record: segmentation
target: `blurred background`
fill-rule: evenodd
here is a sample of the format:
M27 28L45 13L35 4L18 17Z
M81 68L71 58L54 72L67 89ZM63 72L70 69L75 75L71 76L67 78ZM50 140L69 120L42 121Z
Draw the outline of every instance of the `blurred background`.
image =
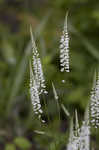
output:
M99 58L99 1L95 0L0 0L0 150L45 150L66 149L66 143L68 142L68 138L70 123L70 119L74 115L75 107L77 110L80 123L84 116L84 112L88 103L90 99L90 92L92 85L94 70L98 68ZM42 103L44 99L47 101L47 112L50 117L49 122L46 118L47 115L43 116L46 121L45 125L41 125L41 124L32 114L32 107L30 98L29 93L29 67L28 63L31 55L30 31L30 23L32 26L34 35L41 59L48 92L48 95L40 98ZM67 11L69 11L68 20L68 28L70 39L70 73L60 73L59 56L59 43L63 28L64 20ZM66 115L64 110L60 107L60 112L61 116L60 123L58 118L59 112L57 109L56 102L55 103L52 87L52 82L53 82L59 97L59 103L64 105L70 114L70 117ZM94 148L94 150L99 150L99 133L92 132L91 140L92 140L91 144ZM62 83L62 80L65 80L65 83Z

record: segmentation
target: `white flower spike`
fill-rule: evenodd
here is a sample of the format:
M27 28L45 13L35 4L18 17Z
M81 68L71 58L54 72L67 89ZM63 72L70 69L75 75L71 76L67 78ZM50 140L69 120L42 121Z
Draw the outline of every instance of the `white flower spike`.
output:
M32 44L32 61L33 73L35 77L35 80L37 88L39 92L39 94L45 93L45 94L49 93L46 91L45 81L42 68L41 62L38 51L37 52L37 48L33 37L32 30L32 28L30 27L31 40Z
M89 121L90 123L89 118L89 103L88 105L85 112L85 117L83 118L85 118L83 122L81 127L79 136L80 142L80 150L90 150L90 128Z
M82 124L81 128L79 127L78 118L77 111L75 111L75 131L74 133L73 126L73 122L71 122L70 134L69 138L69 142L67 146L67 150L90 150L90 133L89 118L89 108L88 106L85 114L85 116L86 114L85 119Z
M30 63L30 95L33 108L34 114L36 114L41 121L43 122L45 121L41 119L41 116L43 112L41 106L40 101L39 94L36 83L33 73L32 68Z
M90 103L90 107L91 121L92 126L96 127L95 128L99 127L99 72L96 80L96 75L95 73L95 78L93 86L91 93L91 94L90 101L91 99Z
M61 37L60 44L60 60L61 72L67 71L65 72L70 72L69 65L69 39L67 26L67 22L68 12L67 13L65 19L63 33Z
M81 150L79 148L80 143L79 143L79 135L75 134L78 131L74 132L74 129L73 129L73 120L71 121L71 127L70 127L69 143L67 144L67 150ZM76 121L78 121L76 120ZM77 124L78 124L78 123ZM77 126L78 126L78 125Z

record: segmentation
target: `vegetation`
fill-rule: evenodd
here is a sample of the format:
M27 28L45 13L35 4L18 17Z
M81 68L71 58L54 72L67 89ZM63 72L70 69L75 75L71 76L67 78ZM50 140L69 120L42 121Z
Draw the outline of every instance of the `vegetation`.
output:
M69 135L70 121L72 117L74 117L75 108L77 109L78 115L79 124L81 125L86 107L90 99L90 92L92 88L93 80L95 69L98 70L99 53L98 50L98 42L99 10L98 1L89 0L80 1L68 0L60 0L48 1L40 0L36 1L20 0L6 0L4 1L0 1L0 50L0 94L0 149L11 150L20 149L18 150L43 149L48 149L52 150L57 149L65 149L69 139ZM30 24L31 24L38 48L42 64L45 79L46 83L46 90L48 91L48 95L40 95L41 104L45 115L41 117L46 123L44 124L33 115L32 108L29 91L29 75L30 77L29 61L31 57L31 49L30 28ZM65 16L67 11L69 11L68 18L68 30L70 38L70 73L61 73L60 70L59 49L59 45L60 37L62 34L63 25ZM99 139L98 128L96 129L92 129L91 136L91 148L98 150L99 145L98 140ZM57 101L57 97L55 101L55 90L58 97L58 104ZM44 100L46 100L47 110L44 106Z

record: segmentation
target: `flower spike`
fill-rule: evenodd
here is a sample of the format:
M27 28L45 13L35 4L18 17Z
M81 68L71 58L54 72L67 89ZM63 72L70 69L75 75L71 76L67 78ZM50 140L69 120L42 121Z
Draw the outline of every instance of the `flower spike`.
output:
M67 71L65 72L70 72L69 67L69 39L67 26L67 22L68 12L67 13L65 19L63 33L61 37L60 44L60 60L61 72Z
M32 44L32 64L33 74L34 74L37 87L37 88L39 92L39 94L45 93L45 94L49 93L46 91L45 81L42 68L41 62L38 51L37 50L37 49L34 38L32 32L32 28L30 27L31 40Z

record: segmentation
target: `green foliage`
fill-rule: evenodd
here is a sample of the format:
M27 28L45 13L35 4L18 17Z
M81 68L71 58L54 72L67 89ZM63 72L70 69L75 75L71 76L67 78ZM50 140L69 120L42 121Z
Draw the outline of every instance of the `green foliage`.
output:
M5 150L16 150L16 149L14 144L7 144L6 143Z
M70 115L74 113L74 107L77 107L79 111L79 118L83 118L85 109L90 97L90 91L92 86L93 74L95 69L99 67L99 49L98 51L99 43L99 1L87 0L53 0L55 1L47 0L48 1L42 0L4 0L6 1L0 0L0 139L2 139L3 137L3 141L0 140L0 148L7 150L15 150L17 145L17 149L28 149L32 147L36 150L47 149L52 150L57 149L61 150L63 145L65 147L68 140L68 136L66 134L69 128L70 124L70 118L65 114L68 109ZM39 51L41 59L47 86L48 94L45 98L41 95L41 102L43 107L43 99L47 100L47 109L50 116L50 121L42 124L32 116L32 108L28 91L28 84L25 89L24 82L29 83L29 60L31 56L31 52L30 31L29 33L30 24L31 24ZM59 58L59 42L63 27L64 19L67 10L69 11L68 20L68 26L70 38L70 69L71 69L69 74L65 74L60 73ZM59 98L59 102L65 106L60 108L61 119L59 123L57 113L56 101L55 103L52 87L52 81L54 84ZM92 134L92 144L97 150L99 146L99 132L93 131ZM36 129L45 133L43 136L35 132ZM67 81L64 83L60 82L63 80ZM47 116L43 116L44 117L47 121ZM5 131L5 134L1 132L1 131ZM9 143L13 143L14 140L14 144L7 144Z
M20 148L20 149L25 150L29 149L31 146L31 144L26 138L22 137L16 137L14 140L15 145Z

